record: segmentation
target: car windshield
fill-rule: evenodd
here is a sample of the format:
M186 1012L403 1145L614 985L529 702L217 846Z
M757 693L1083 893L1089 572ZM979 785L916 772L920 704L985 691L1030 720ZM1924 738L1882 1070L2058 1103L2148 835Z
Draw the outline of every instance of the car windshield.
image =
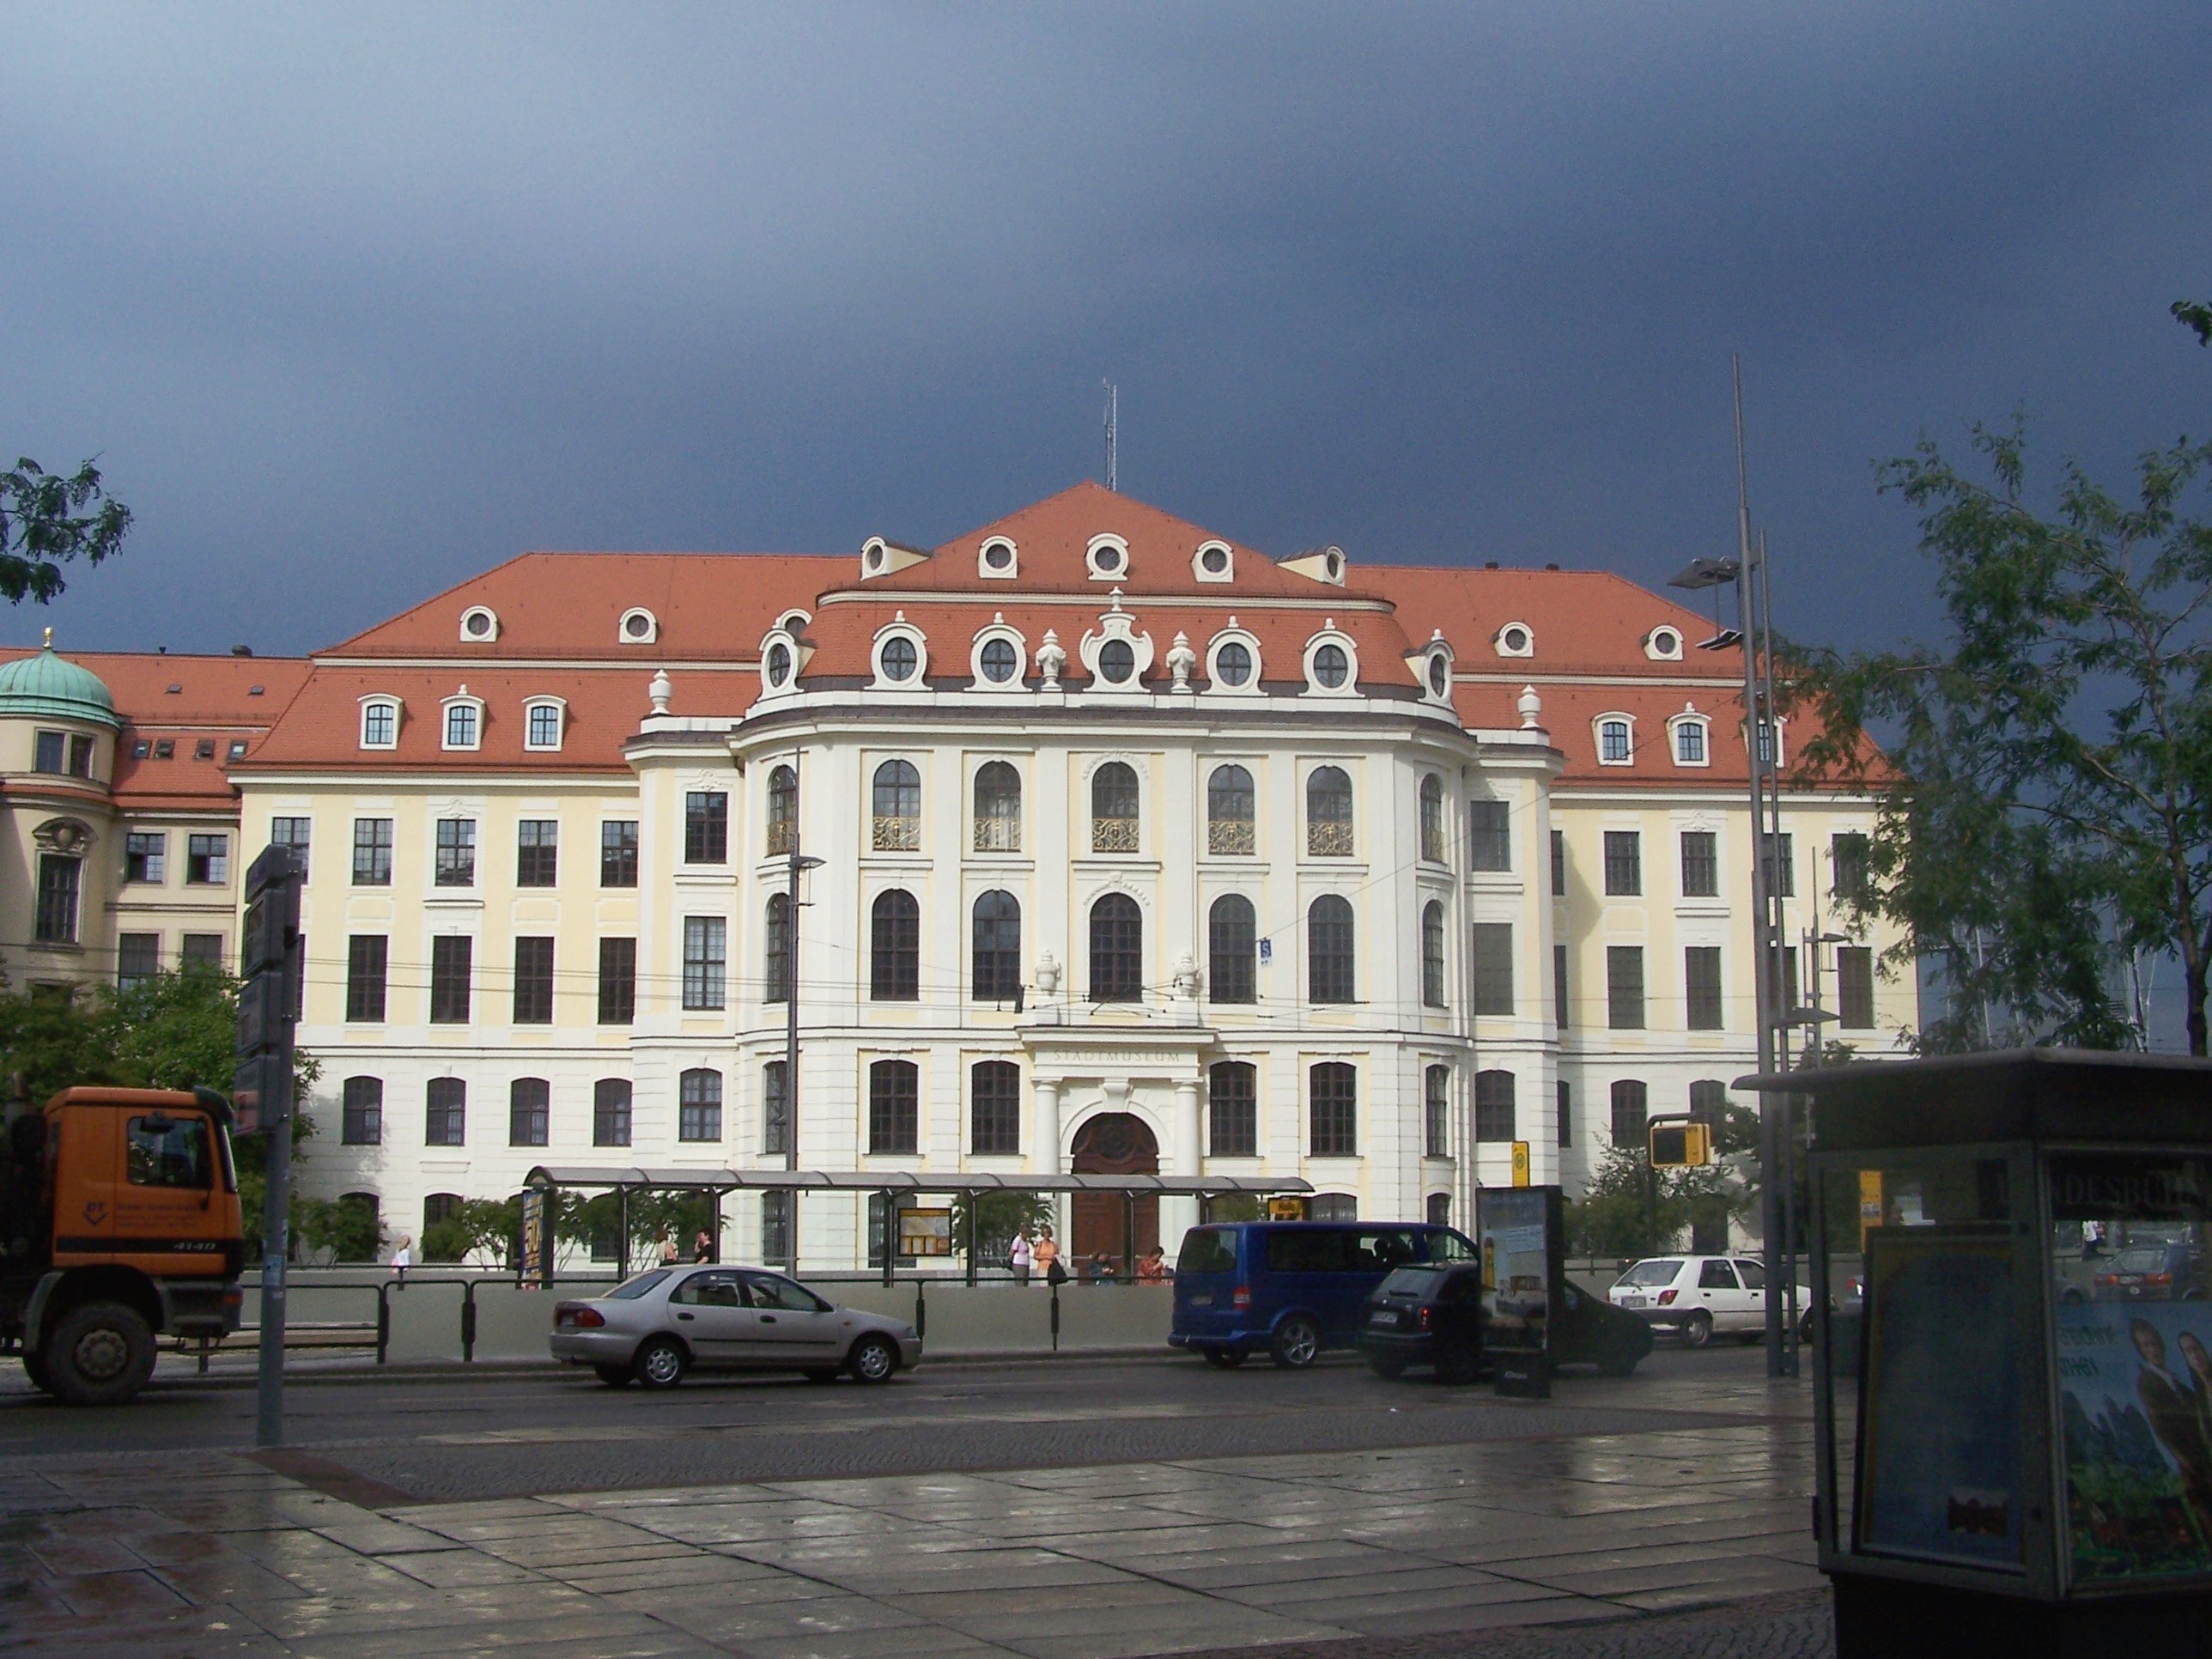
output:
M1441 1270L1424 1267L1401 1267L1392 1272L1378 1287L1378 1294L1402 1293L1416 1297L1426 1297L1442 1275Z
M670 1277L669 1270L663 1268L640 1273L605 1293L608 1299L634 1299L643 1296Z
M1627 1270L1615 1283L1624 1286L1640 1287L1661 1286L1671 1284L1680 1270L1683 1262L1679 1259L1656 1259L1638 1262Z

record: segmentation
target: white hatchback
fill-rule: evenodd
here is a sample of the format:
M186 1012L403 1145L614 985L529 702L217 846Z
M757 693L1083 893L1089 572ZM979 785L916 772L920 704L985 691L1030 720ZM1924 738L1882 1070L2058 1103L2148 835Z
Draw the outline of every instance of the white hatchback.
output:
M1765 1284L1762 1263L1729 1256L1686 1255L1644 1259L1630 1267L1609 1289L1607 1298L1613 1305L1639 1316L1657 1329L1673 1330L1686 1346L1703 1346L1716 1333L1734 1334L1755 1340L1765 1332Z

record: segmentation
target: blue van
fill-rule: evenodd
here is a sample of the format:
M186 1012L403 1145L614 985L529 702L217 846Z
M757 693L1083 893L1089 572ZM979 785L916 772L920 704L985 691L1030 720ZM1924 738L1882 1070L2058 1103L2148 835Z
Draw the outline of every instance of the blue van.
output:
M1478 1260L1477 1246L1450 1227L1422 1223L1248 1223L1201 1225L1185 1234L1176 1266L1170 1346L1196 1352L1218 1368L1234 1368L1256 1352L1267 1351L1279 1367L1310 1366L1322 1348L1353 1346L1363 1327L1368 1297L1392 1270L1417 1263Z

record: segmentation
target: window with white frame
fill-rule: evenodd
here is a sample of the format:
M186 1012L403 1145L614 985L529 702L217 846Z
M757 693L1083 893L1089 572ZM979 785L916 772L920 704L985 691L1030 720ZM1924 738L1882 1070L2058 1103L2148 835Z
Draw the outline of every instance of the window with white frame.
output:
M389 750L396 747L401 707L398 699L374 698L362 703L360 746L366 750Z
M478 748L482 725L482 704L476 700L459 697L447 701L444 706L444 748L454 750L470 750Z
M1600 764L1625 766L1633 763L1632 722L1626 715L1607 715L1595 722Z
M1681 766L1702 767L1709 764L1707 722L1701 718L1685 715L1677 718L1673 726L1674 763Z
M526 748L534 750L557 750L562 747L564 721L564 704L556 700L535 700L526 705Z

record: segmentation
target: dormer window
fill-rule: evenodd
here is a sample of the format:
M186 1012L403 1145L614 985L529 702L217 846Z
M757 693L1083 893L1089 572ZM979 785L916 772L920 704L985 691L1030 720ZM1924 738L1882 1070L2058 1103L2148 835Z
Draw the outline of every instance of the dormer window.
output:
M1325 695L1349 696L1357 690L1357 653L1351 638L1336 629L1333 618L1307 644L1304 664L1309 691Z
M1533 633L1525 623L1509 623L1500 629L1495 637L1494 643L1498 654L1502 657L1523 658L1533 656Z
M1126 543L1118 537L1103 536L1093 539L1088 549L1087 565L1091 578L1095 580L1123 580L1127 576L1130 565L1129 553Z
M781 690L790 681L793 668L793 654L787 641L777 640L769 647L764 660L764 672L768 686L772 690Z
M360 745L363 750L391 750L396 748L402 706L397 698L375 697L362 702Z
M974 679L970 689L990 691L1020 690L1021 670L1026 655L1025 642L1018 632L1006 624L1001 613L976 635L970 656Z
M460 638L464 643L486 643L495 641L499 635L499 623L495 614L489 607L475 606L465 611L460 621Z
M913 641L904 636L896 636L886 642L881 658L881 671L884 678L897 682L906 682L914 676L919 661L918 649Z
M979 663L982 678L993 684L1005 684L1012 679L1020 665L1020 654L1011 641L1004 638L992 638L984 643L980 655Z
M1702 768L1710 765L1709 721L1691 708L1670 720L1673 757L1678 766Z
M444 701L443 747L449 750L472 750L479 748L483 720L482 700L470 697L464 686L457 696Z
M1349 671L1349 658L1341 647L1330 642L1317 648L1313 661L1313 678L1322 689L1337 690L1344 684Z
M1595 723L1599 763L1608 766L1627 766L1633 763L1632 720L1626 714L1609 714L1600 717Z
M533 698L526 703L526 749L538 751L558 751L562 746L565 720L565 702L556 697Z
M624 645L640 645L655 643L658 637L658 623L653 613L641 607L633 607L623 613L618 623L618 641Z
M1644 643L1647 657L1654 660L1679 661L1682 655L1682 641L1680 632L1669 626L1654 629L1647 636Z
M1212 542L1203 544L1197 551L1194 559L1194 576L1200 582L1221 583L1233 580L1233 554L1225 544Z
M1098 670L1100 678L1111 684L1120 685L1127 683L1135 672L1135 653L1129 641L1112 638L1100 647Z
M979 553L979 574L986 579L1011 580L1018 575L1018 557L1014 544L1002 538L993 538L984 543Z
M1450 661L1447 653L1440 651L1432 653L1429 655L1426 675L1430 696L1442 701L1449 696L1450 687Z
M920 633L907 624L901 611L892 624L878 632L874 649L875 684L879 687L908 687L918 685L926 675L927 654L925 643Z
M1206 675L1211 693L1257 695L1261 659L1258 638L1239 627L1232 614L1228 627L1215 635L1207 648Z

